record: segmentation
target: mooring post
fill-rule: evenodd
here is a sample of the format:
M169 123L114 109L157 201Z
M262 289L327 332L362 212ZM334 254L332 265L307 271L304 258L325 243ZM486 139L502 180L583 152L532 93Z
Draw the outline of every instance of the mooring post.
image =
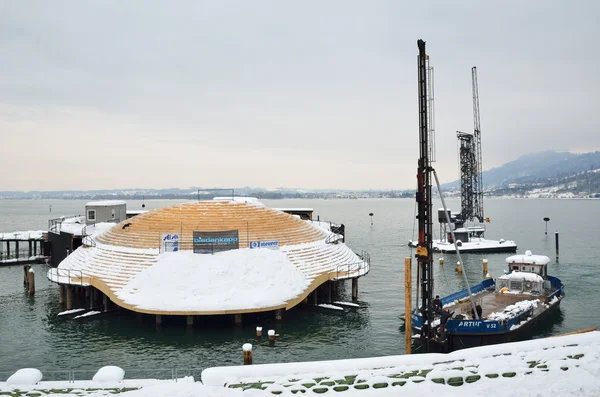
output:
M411 306L412 302L412 266L410 257L406 257L404 262L405 266L405 314L405 354L411 354L412 350L412 319L411 314L412 310Z
M275 320L278 321L282 321L283 317L283 309L277 309L275 312Z
M444 258L440 257L439 260L439 264L442 265L444 264Z
M457 273L461 274L462 272L462 267L460 262L461 261L457 262L457 266L456 269Z
M29 281L28 275L29 265L24 265L23 269L24 271L24 277L23 281L24 285L27 285Z
M358 278L353 278L352 281L352 300L357 300L358 296Z
M243 345L243 357L244 365L251 365L252 363L252 344L248 343L247 343Z
M59 284L59 304L63 304L64 302L64 286L61 284Z
M243 325L242 318L242 314L235 314L234 317L234 321L236 326L238 326L238 327Z
M66 296L67 294L66 304L66 308L67 310L71 310L73 307L73 290L72 286L68 285L65 286L66 290Z
M262 337L262 327L258 326L256 328L256 336L258 341L260 341Z
M556 260L558 263L559 259L559 233L557 230L555 233L555 237L556 255Z
M108 311L109 307L109 300L107 295L105 294L103 294L103 310L104 312Z
M29 281L28 284L28 294L30 297L35 295L35 279L34 275L35 273L33 269L29 269L28 274Z
M487 259L483 259L482 262L483 269L483 273L484 275L488 273L488 261Z
M275 330L270 329L269 331L268 329L268 338L270 346L275 344Z

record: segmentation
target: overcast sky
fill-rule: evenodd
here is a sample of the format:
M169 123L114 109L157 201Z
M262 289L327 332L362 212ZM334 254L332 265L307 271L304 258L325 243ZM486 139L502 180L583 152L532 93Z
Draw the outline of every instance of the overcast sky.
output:
M478 66L484 169L498 166L523 154L550 149L592 152L600 148L600 23L600 1L345 1L56 1L0 0L0 165L3 169L1 190L37 190L243 186L325 188L414 188L418 151L416 40L423 37L435 69L437 169L443 181L458 179L456 130L472 131L471 66Z

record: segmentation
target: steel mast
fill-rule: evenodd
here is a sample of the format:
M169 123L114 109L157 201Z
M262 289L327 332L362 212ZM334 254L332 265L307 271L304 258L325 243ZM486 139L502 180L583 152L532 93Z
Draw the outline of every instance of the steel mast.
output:
M473 105L474 129L473 137L474 139L474 153L476 169L474 170L473 179L473 217L478 219L480 223L484 222L483 196L482 165L481 131L478 87L477 70L475 66L472 69L472 83Z
M420 271L421 291L422 295L421 304L423 323L420 336L427 347L433 336L431 325L433 318L431 309L433 285L432 269L433 265L432 250L432 210L431 167L432 141L429 136L431 131L428 125L430 118L428 114L430 104L428 93L429 61L425 49L425 41L419 39L417 43L419 51L418 60L418 88L419 110L419 156L417 175L417 186L416 199L418 207L418 245L416 251L417 265Z

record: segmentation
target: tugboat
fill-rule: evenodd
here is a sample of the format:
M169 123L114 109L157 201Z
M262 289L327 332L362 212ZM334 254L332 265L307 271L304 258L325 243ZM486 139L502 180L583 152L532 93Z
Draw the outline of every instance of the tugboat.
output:
M438 220L440 227L440 240L434 240L432 249L437 252L450 253L456 253L453 237L450 231L454 231L457 245L463 253L469 253L516 252L517 246L513 240L493 240L484 238L486 228L485 224L491 221L484 215L483 200L481 129L480 123L477 75L476 67L472 67L472 76L473 107L474 119L474 130L473 134L458 131L457 135L460 145L459 155L461 174L461 213L450 212L447 218L443 208L438 210ZM434 131L431 127L433 123L433 94L428 99L429 107L428 111L429 125L429 131ZM419 242L409 241L409 246L416 247ZM430 80L429 85L430 92L433 92L433 86Z
M470 347L514 341L518 340L538 323L558 308L564 296L564 284L557 278L547 274L547 266L550 260L547 256L532 254L529 250L523 255L514 255L507 258L508 272L494 280L490 278L470 288L457 292L442 298L441 303L442 309L437 312L433 303L432 324L433 338L438 346L438 351L447 352ZM417 310L412 312L412 323L414 331L420 333L424 319Z
M534 255L528 250L524 255L514 255L506 259L509 266L507 274L494 280L489 278L471 288L463 271L463 278L467 288L438 300L433 301L433 272L432 205L431 178L433 174L443 206L442 213L447 223L451 223L451 215L445 203L438 177L432 165L432 131L427 127L430 122L428 86L429 57L425 51L425 42L418 39L419 137L420 155L417 172L418 242L416 246L416 256L421 294L420 306L411 312L412 328L419 333L416 342L428 352L448 352L467 347L506 342L516 339L550 313L558 308L564 296L564 285L561 280L547 274L548 256ZM449 232L460 263L462 264L461 251L453 227Z

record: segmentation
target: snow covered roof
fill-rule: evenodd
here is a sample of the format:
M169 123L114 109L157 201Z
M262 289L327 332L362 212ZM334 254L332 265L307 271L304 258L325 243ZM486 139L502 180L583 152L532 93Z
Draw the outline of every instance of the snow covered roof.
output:
M526 272L514 271L510 273L499 277L498 278L498 279L507 280L520 280L536 282L543 282L543 278L538 274Z
M202 201L195 203L186 203L150 211L122 222L94 235L94 243L77 249L47 275L50 280L63 283L81 283L81 278L71 282L67 274L83 275L83 282L99 288L121 307L144 313L207 314L256 312L292 307L301 302L310 292L328 280L349 278L366 275L370 266L343 243L330 244L326 242L331 233L313 224L272 209L239 203L215 201ZM226 231L237 236L236 246L227 251L203 254L193 253L195 232L217 237ZM164 252L161 235L177 235L177 252ZM257 242L272 248L250 249L251 243Z
M549 264L550 260L547 256L541 255L533 255L531 251L528 249L524 255L514 255L506 258L506 263L513 264L511 263L522 264L529 264L544 265Z
M291 208L273 208L276 210L284 212L289 211L309 212L313 212L315 210L312 208L295 208L289 207Z
M86 203L86 207L89 206L111 206L126 205L126 202L122 200L105 200L103 201L95 201Z
M260 207L265 207L263 203L258 199L254 197L246 197L240 196L234 197L236 196L232 197L215 197L214 196L213 201L222 201L238 203L242 203L250 205L252 205Z

